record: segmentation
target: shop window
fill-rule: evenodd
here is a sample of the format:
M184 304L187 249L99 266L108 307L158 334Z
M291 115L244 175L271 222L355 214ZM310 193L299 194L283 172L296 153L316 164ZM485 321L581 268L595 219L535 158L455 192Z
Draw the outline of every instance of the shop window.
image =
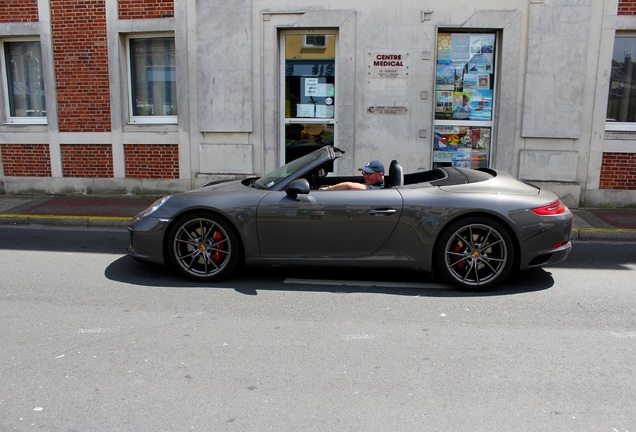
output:
M136 36L128 38L130 86L129 92L130 98L130 117L131 123L177 123L176 74L175 45L174 36Z
M617 34L615 38L611 69L606 121L606 130L621 131L636 131L636 67L634 63L636 60L636 33L630 34Z
M325 145L333 145L336 110L335 105L336 94L335 83L335 52L336 34L296 33L284 35L282 41L284 48L284 74L283 78L284 98L283 102L285 115L283 135L285 139L283 161L288 162Z
M496 33L470 33L438 32L435 91L435 115L433 141L433 166L451 166L476 168L489 166L490 161L493 120L494 93L496 57Z
M41 49L39 40L28 40L24 41L2 41L3 61L5 68L4 76L7 114L6 123L23 124L47 124L46 114L44 84L44 73L42 65Z

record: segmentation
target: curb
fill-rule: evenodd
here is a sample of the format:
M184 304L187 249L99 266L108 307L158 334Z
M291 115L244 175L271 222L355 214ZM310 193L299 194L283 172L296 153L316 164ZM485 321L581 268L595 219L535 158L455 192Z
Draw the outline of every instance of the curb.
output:
M572 233L571 240L586 241L636 241L636 230L629 229L609 228L573 228Z
M25 225L29 226L36 225L43 225L65 227L80 227L89 228L102 227L118 227L125 228L131 221L132 217L115 217L93 216L69 216L47 215L4 214L0 216L0 225Z

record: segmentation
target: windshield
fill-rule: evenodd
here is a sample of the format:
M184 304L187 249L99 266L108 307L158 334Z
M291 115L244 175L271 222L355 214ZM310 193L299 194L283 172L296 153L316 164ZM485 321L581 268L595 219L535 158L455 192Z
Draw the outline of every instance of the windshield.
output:
M315 151L313 152L294 160L286 164L272 172L256 180L254 184L257 189L269 189L281 181L293 175L304 168L308 164L321 157L324 153L323 151Z

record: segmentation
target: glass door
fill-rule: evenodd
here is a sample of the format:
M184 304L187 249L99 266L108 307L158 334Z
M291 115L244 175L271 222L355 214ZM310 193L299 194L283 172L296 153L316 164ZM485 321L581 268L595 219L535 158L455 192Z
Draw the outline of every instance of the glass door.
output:
M452 32L440 31L438 35L437 46L433 156L433 167L450 166L476 168L490 166L493 131L494 95L496 72L496 33L488 32Z
M321 30L306 30L298 32L286 32L281 35L281 51L284 55L281 71L281 99L282 113L281 126L282 148L281 161L288 162L325 145L333 145L336 120L336 82L335 78L336 68L335 56L336 52L336 33Z

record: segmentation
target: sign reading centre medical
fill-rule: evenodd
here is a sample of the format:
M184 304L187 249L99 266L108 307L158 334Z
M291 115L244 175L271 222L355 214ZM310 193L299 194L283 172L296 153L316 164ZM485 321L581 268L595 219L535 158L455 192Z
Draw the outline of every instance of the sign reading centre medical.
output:
M376 52L374 53L369 53L368 66L368 74L369 78L407 78L409 70L409 53Z

